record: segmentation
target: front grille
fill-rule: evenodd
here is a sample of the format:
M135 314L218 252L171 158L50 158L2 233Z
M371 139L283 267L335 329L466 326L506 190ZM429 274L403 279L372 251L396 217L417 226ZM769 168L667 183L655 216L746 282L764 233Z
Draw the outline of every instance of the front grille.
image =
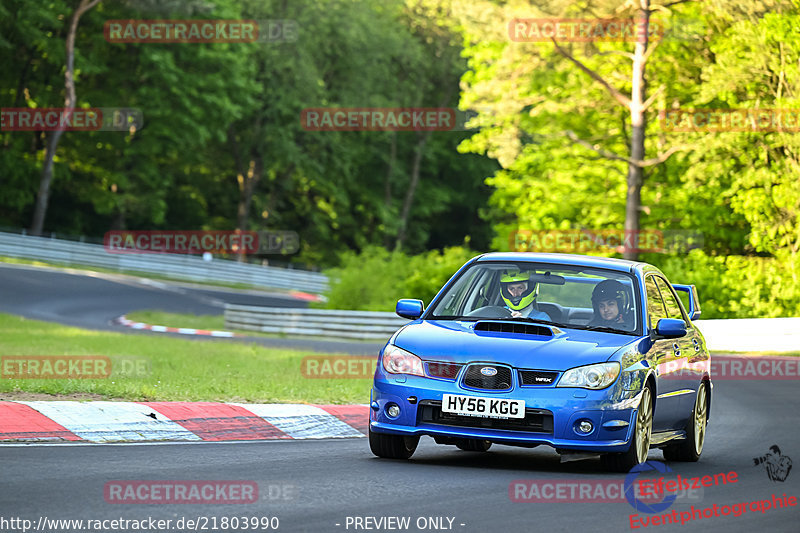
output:
M526 370L519 370L519 380L521 385L526 386L536 385L539 386L547 386L553 384L558 376L558 372Z
M462 384L466 387L485 390L508 390L511 388L512 378L511 368L500 365L476 363L468 366L463 377ZM488 374L492 371L488 369L494 369L495 375L487 375L481 372L485 369Z
M444 379L455 380L456 376L463 365L459 364L429 362L426 363L427 369L427 374L430 376Z
M420 404L418 414L420 423L434 424L448 426L467 427L543 433L548 434L553 434L553 414L549 410L529 408L525 408L525 419L502 419L462 416L441 412L441 401L431 400L422 400Z

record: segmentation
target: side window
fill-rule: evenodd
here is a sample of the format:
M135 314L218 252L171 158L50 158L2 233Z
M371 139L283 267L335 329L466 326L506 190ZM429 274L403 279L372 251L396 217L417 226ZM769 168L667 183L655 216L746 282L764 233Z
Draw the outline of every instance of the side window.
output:
M492 276L492 272L487 270L481 273L479 278L470 283L470 288L469 293L465 294L464 306L460 314L466 314L484 306L487 305L488 297L487 288L491 282ZM463 295L459 295L460 300Z
M663 278L657 277L656 280L665 304L668 316L670 318L685 320L679 304L674 295L671 288L667 286L667 282Z
M445 315L452 315L457 314L456 310L464 304L464 299L467 290L472 284L475 278L476 274L480 269L473 269L473 270L459 279L456 286L451 289L450 296L445 300L444 305L438 314Z
M668 317L664 307L663 301L659 290L656 284L653 276L648 276L645 281L645 288L647 296L647 309L649 320L649 325L651 329L655 328L658 320Z

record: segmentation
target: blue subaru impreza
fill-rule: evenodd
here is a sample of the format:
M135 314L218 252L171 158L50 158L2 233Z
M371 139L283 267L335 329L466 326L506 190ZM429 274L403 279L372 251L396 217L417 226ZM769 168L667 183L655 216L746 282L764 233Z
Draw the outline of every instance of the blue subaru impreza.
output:
M421 435L432 436L436 442L471 451L487 451L492 443L528 447L550 445L566 460L598 456L610 470L627 471L646 460L650 447L662 448L666 460L697 461L702 451L711 403L710 358L703 336L691 322L701 314L694 285L672 285L658 268L642 262L565 254L491 253L470 259L447 283L425 311L420 300L399 300L396 313L413 321L396 332L380 353L371 396L369 439L372 452L381 458L407 459L413 455ZM677 293L686 292L688 313Z

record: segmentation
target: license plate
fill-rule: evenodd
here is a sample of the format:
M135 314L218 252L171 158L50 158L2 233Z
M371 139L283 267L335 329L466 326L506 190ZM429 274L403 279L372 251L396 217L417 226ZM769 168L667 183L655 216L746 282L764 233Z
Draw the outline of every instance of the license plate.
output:
M521 400L481 397L444 394L442 400L442 411L448 413L460 415L496 418L525 418L525 401Z

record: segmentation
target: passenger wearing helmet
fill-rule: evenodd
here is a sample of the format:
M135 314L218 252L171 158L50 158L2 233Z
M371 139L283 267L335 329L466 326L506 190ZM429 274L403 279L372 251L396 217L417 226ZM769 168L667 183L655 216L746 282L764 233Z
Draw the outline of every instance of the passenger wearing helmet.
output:
M630 307L630 299L628 289L619 281L607 279L597 284L592 292L592 304L594 312L594 316L588 325L610 327L618 329L633 330L633 319Z
M503 272L500 281L501 296L511 314L512 317L526 317L530 318L551 321L550 316L546 313L538 310L536 303L536 298L538 295L538 284L530 279L530 272L516 270Z

